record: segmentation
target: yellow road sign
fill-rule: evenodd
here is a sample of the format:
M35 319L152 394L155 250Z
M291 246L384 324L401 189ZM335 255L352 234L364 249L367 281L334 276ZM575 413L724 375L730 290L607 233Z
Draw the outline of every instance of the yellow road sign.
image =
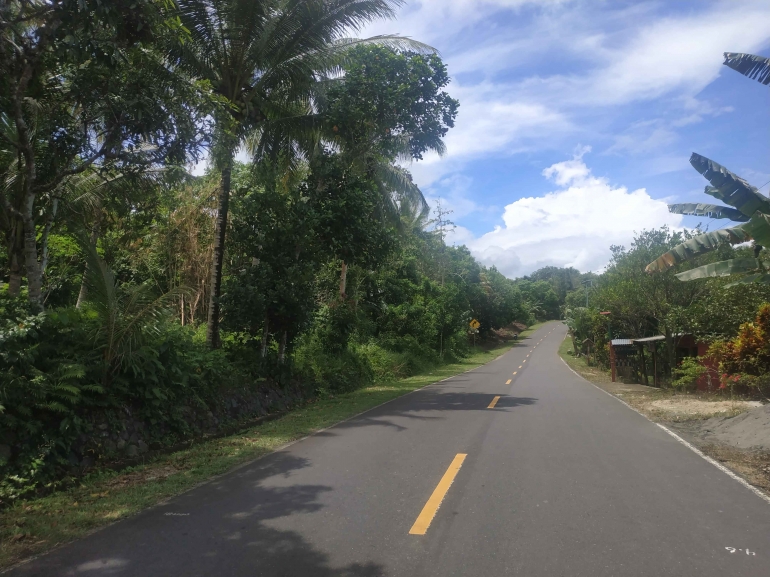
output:
M478 329L480 326L480 324L478 320L474 319L472 320L471 320L469 324L472 329Z

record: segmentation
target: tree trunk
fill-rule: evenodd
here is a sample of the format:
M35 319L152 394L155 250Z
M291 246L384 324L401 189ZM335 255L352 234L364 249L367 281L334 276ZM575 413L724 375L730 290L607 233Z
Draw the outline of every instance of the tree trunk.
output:
M8 291L9 295L15 297L19 295L20 291L22 276L21 266L19 261L19 257L15 250L10 254L10 270Z
M347 265L345 261L342 262L339 289L340 296L343 300L346 295L346 285Z
M22 263L23 259L23 252L21 249L23 242L23 224L20 220L9 215L11 220L9 233L7 237L8 245L9 281L8 292L10 296L17 297L20 293L23 271Z
M97 202L97 209L89 240L90 244L95 248L99 237L102 218L102 213L101 204ZM87 279L89 272L88 264L86 263L84 270L78 297L75 308L80 309L87 297L88 293L88 283Z
M261 358L265 358L267 353L267 349L269 336L269 319L267 315L265 317L263 329L261 348Z
M49 251L48 247L49 245L48 241L51 229L57 212L59 200L58 198L54 197L52 203L52 208L51 213L46 223L41 242L42 255L41 270L41 274L45 275L49 259Z
M36 230L34 220L30 218L25 220L24 225L24 242L23 246L25 267L28 284L28 298L30 302L42 308L43 304L42 299L42 276L40 264L38 260L36 241Z
M279 364L284 364L285 359L285 355L287 340L287 331L283 331L279 348Z
M232 167L233 161L230 154L222 171L214 244L212 268L211 274L207 331L207 343L210 348L219 348L221 343L219 332L221 287L226 235Z

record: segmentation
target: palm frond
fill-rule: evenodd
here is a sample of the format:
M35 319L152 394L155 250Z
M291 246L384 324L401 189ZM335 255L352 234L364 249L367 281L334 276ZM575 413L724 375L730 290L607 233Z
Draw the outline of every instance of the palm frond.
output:
M744 224L735 227L717 230L696 236L678 245L651 263L647 265L645 271L649 273L664 271L675 265L711 251L715 250L724 243L739 244L753 239L744 229Z
M728 219L738 222L747 222L749 218L737 209L710 204L698 203L685 203L681 204L673 204L668 206L670 212L676 214L700 216L712 219Z
M751 54L741 53L733 53L725 52L723 64L752 79L755 79L763 85L770 85L770 58Z
M770 246L770 216L757 211L746 224L742 225L742 227L758 245L766 246Z
M410 173L404 168L385 162L380 162L375 165L374 174L375 180L381 188L385 191L386 195L395 201L399 199L405 199L421 211L430 211L429 206L422 192L419 188L413 181ZM393 207L397 208L394 202ZM396 208L395 212L399 212Z
M764 273L756 273L754 274L748 275L736 281L725 286L725 288L731 288L737 286L749 284L770 284L770 274Z
M719 164L694 152L690 159L691 165L710 182L711 186L705 189L706 193L737 209L746 216L751 217L757 210L770 214L770 200L759 193L759 191L742 178L738 176Z
M708 264L679 273L675 275L680 281L689 281L698 279L729 276L738 273L754 272L761 269L762 267L758 259L750 258L737 258Z

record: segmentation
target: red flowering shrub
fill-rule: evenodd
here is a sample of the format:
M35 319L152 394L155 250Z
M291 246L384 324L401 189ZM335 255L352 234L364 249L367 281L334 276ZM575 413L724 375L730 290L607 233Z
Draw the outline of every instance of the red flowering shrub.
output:
M732 388L738 385L745 385L751 387L761 387L766 380L770 380L770 303L761 305L753 322L745 323L740 326L737 336L730 340L716 342L710 348L708 354L718 360L721 376L721 382L720 389Z

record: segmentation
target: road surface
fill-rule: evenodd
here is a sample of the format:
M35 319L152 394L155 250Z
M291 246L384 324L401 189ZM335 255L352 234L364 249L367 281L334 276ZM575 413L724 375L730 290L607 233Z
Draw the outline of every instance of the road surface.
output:
M770 505L649 421L571 372L556 354L566 330L561 323L549 323L492 363L395 400L248 465L161 505L14 569L12 576L168 577L173 576L262 577L497 576L763 576L770 576Z

